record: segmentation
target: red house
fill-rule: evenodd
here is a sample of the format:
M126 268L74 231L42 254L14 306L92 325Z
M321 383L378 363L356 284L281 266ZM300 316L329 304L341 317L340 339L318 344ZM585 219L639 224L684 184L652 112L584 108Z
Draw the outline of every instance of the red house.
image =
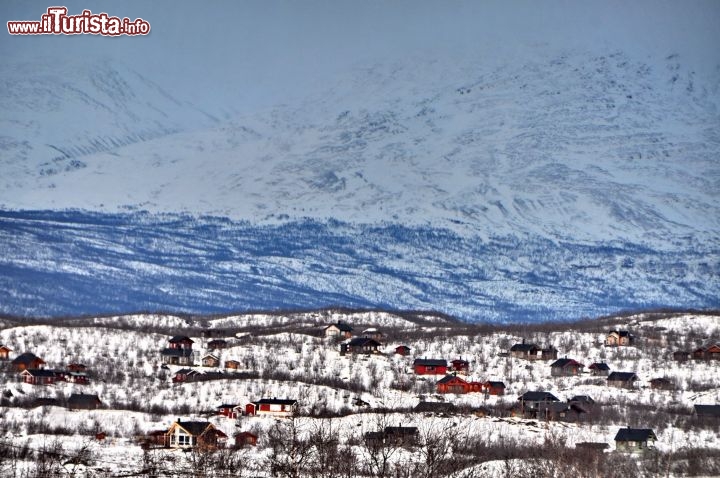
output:
M499 381L486 381L483 385L483 392L489 395L501 396L504 395L505 390L505 386L503 382Z
M54 371L41 369L24 369L20 374L22 381L29 384L36 385L49 385L55 383L58 379L58 375Z
M263 399L246 405L245 410L245 415L270 415L284 417L288 417L294 415L298 408L298 404L296 400L288 399L281 399L274 398L270 399Z
M232 404L221 404L220 406L216 407L218 411L218 415L227 417L228 418L235 419L239 416L237 415L242 412L242 407L238 405Z
M436 383L438 393L445 393L464 394L472 392L480 392L482 389L482 384L478 382L469 382L455 375L448 375Z
M235 369L235 370L240 368L241 364L239 361L235 360L226 360L225 363L225 368L230 369Z
M465 374L465 375L469 373L469 367L470 365L468 361L461 359L456 359L451 361L451 370L458 373Z
M173 336L169 341L168 348L173 349L192 349L192 344L195 342L187 336Z
M174 383L197 381L204 374L192 369L184 368L177 371L172 379Z
M411 348L405 345L401 345L397 347L396 347L394 353L398 355L405 356L409 355L411 351Z
M447 361L443 359L415 359L413 365L414 373L418 375L442 375L447 374L448 368Z

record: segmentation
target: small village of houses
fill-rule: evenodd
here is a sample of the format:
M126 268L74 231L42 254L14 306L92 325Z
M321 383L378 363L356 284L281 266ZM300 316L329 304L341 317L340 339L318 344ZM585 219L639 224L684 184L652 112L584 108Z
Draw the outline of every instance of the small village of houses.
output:
M463 413L454 405L452 397L470 394L503 397L507 391L504 377L474 378L474 364L462 357L416 357L408 344L387 344L383 333L377 328L367 328L357 335L350 323L338 322L323 327L322 333L327 347L336 347L340 357L392 354L408 361L407 373L419 380L434 379L435 397L445 397L438 400L422 400L414 407L416 413ZM302 413L301 404L296 397L258 397L249 403L219 403L215 408L216 415L235 422L237 431L231 437L208 420L177 418L164 429L148 431L138 442L144 447L161 447L174 449L213 448L257 446L261 437L249 430L242 430L245 417L264 416L278 419L296 416ZM220 352L230 347L227 339L207 340L202 351L194 348L195 340L183 335L169 337L166 347L156 353L162 368L170 373L171 383L178 384L235 378L239 379L253 377L242 371L242 362L229 355L222 359ZM563 356L555 347L521 341L513 344L499 356L535 363L547 363L547 374L551 377L575 377L583 375L604 379L607 387L631 390L636 388L640 379L633 370L613 370L607 362L594 362L586 365L580 358ZM476 416L486 416L494 413L534 420L577 422L592 413L597 404L591 396L585 394L569 395L564 401L550 391L534 389L520 394L505 410L488 410L481 407L469 411ZM61 367L47 368L46 362L29 350L15 354L10 345L0 345L0 359L10 363L18 381L39 387L64 382L82 386L90 383L92 375L85 364L73 361ZM637 452L652 449L658 437L652 428L618 427L614 440L615 450ZM401 444L411 446L418 438L417 426L388 426L383 429L364 433L367 442ZM710 343L689 351L679 350L672 351L672 359L677 362L692 361L720 362L720 344ZM104 408L102 396L80 392L69 395L62 405L71 410L94 410ZM604 338L604 347L634 347L637 338L627 330L611 330ZM694 405L694 412L700 420L720 421L720 404L708 403ZM667 378L660 376L649 379L649 388L670 391L677 385ZM575 446L601 451L611 448L608 442L582 442ZM39 398L37 405L60 405L56 400ZM359 407L369 407L359 396L354 403ZM99 432L96 439L103 440L108 431Z

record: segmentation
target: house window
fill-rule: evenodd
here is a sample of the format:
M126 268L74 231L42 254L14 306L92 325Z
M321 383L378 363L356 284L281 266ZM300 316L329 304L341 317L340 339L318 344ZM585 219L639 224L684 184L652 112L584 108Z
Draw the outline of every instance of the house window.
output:
M181 446L187 446L191 445L191 437L187 435L180 435L176 438L178 438L178 445Z

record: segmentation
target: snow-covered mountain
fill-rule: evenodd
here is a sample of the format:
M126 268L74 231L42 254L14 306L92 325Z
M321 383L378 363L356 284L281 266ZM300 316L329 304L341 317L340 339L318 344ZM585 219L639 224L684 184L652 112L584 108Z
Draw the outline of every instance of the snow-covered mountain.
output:
M0 164L3 172L0 182L0 189L11 196L18 189L27 188L39 178L69 175L88 166L98 152L116 151L126 145L147 141L181 131L209 126L218 122L219 118L183 99L176 98L152 81L133 69L106 59L98 63L76 61L68 63L59 61L33 59L25 61L7 62L0 71ZM37 207L31 205L27 203L23 207Z
M617 53L602 56L564 55L535 59L516 67L485 66L482 62L402 62L359 69L336 83L336 87L300 104L277 108L213 128L181 132L204 115L164 94L162 90L132 71L92 70L81 80L60 82L61 94L47 84L58 81L12 70L13 74L27 79L3 90L2 107L15 128L5 128L3 166L7 172L0 205L16 209L77 208L114 211L131 208L229 216L238 219L263 220L277 216L326 218L365 223L381 220L406 224L457 225L484 236L522 232L557 238L645 240L719 231L720 125L718 80L699 82L673 54L651 65ZM79 119L57 129L52 113Z
M174 98L129 68L108 64L49 76L41 69L5 68L0 96L3 130L1 208L7 210L78 209L107 213L142 211L222 218L187 221L189 216L127 216L7 214L3 217L7 313L123 312L130 307L194 311L345 305L437 309L470 318L510 319L594 315L592 311L651 306L717 307L720 168L720 71L700 77L675 54L643 60L621 52L598 54L572 52L539 55L511 65L477 59L405 60L359 67L301 101L226 120ZM97 276L114 298L92 305ZM66 274L64 299L54 297L55 274ZM208 249L220 251L221 263L242 262L224 271L207 254ZM76 293L85 309L65 302Z

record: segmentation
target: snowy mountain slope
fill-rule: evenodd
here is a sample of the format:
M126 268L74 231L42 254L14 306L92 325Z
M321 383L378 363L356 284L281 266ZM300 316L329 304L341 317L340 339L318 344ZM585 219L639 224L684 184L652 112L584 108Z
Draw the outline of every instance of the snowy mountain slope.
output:
M618 52L599 55L570 52L536 55L512 66L465 58L436 61L411 59L357 68L309 99L206 127L215 120L168 95L150 81L122 66L74 70L58 76L43 76L42 69L9 68L1 74L8 85L1 98L4 141L0 228L2 312L21 315L103 314L145 310L203 313L337 306L437 310L470 320L547 320L650 307L717 307L720 172L719 73L699 78L677 55L640 59ZM58 84L64 92L58 99L50 86ZM47 212L10 211L47 208Z
M485 65L481 62L402 62L357 70L319 97L226 124L217 129L180 134L83 156L83 168L45 177L40 166L13 175L13 183L0 194L0 204L7 208L84 208L115 211L128 207L160 211L179 211L254 220L282 217L332 218L353 222L384 221L457 227L481 234L531 233L553 238L651 240L663 245L668 235L716 234L720 226L717 193L720 189L718 79L697 79L674 54L649 64L617 52L602 56L571 54L537 58L515 67ZM74 137L63 146L77 152L85 140Z
M720 252L716 244L689 238L660 250L620 241L591 243L555 242L529 235L499 236L486 240L437 228L308 221L265 226L223 218L145 214L111 214L49 211L0 214L0 312L24 316L58 316L119 313L131 311L167 311L193 313L228 313L237 311L310 309L330 306L443 311L460 319L486 321L539 321L593 316L620 310L666 307L719 308Z
M108 60L65 63L46 58L6 63L0 71L0 165L3 171L1 189L11 191L25 180L66 174L88 167L83 158L99 152L115 150L124 146L164 136L176 132L215 124L219 119L182 99L175 98L161 87L131 68Z

